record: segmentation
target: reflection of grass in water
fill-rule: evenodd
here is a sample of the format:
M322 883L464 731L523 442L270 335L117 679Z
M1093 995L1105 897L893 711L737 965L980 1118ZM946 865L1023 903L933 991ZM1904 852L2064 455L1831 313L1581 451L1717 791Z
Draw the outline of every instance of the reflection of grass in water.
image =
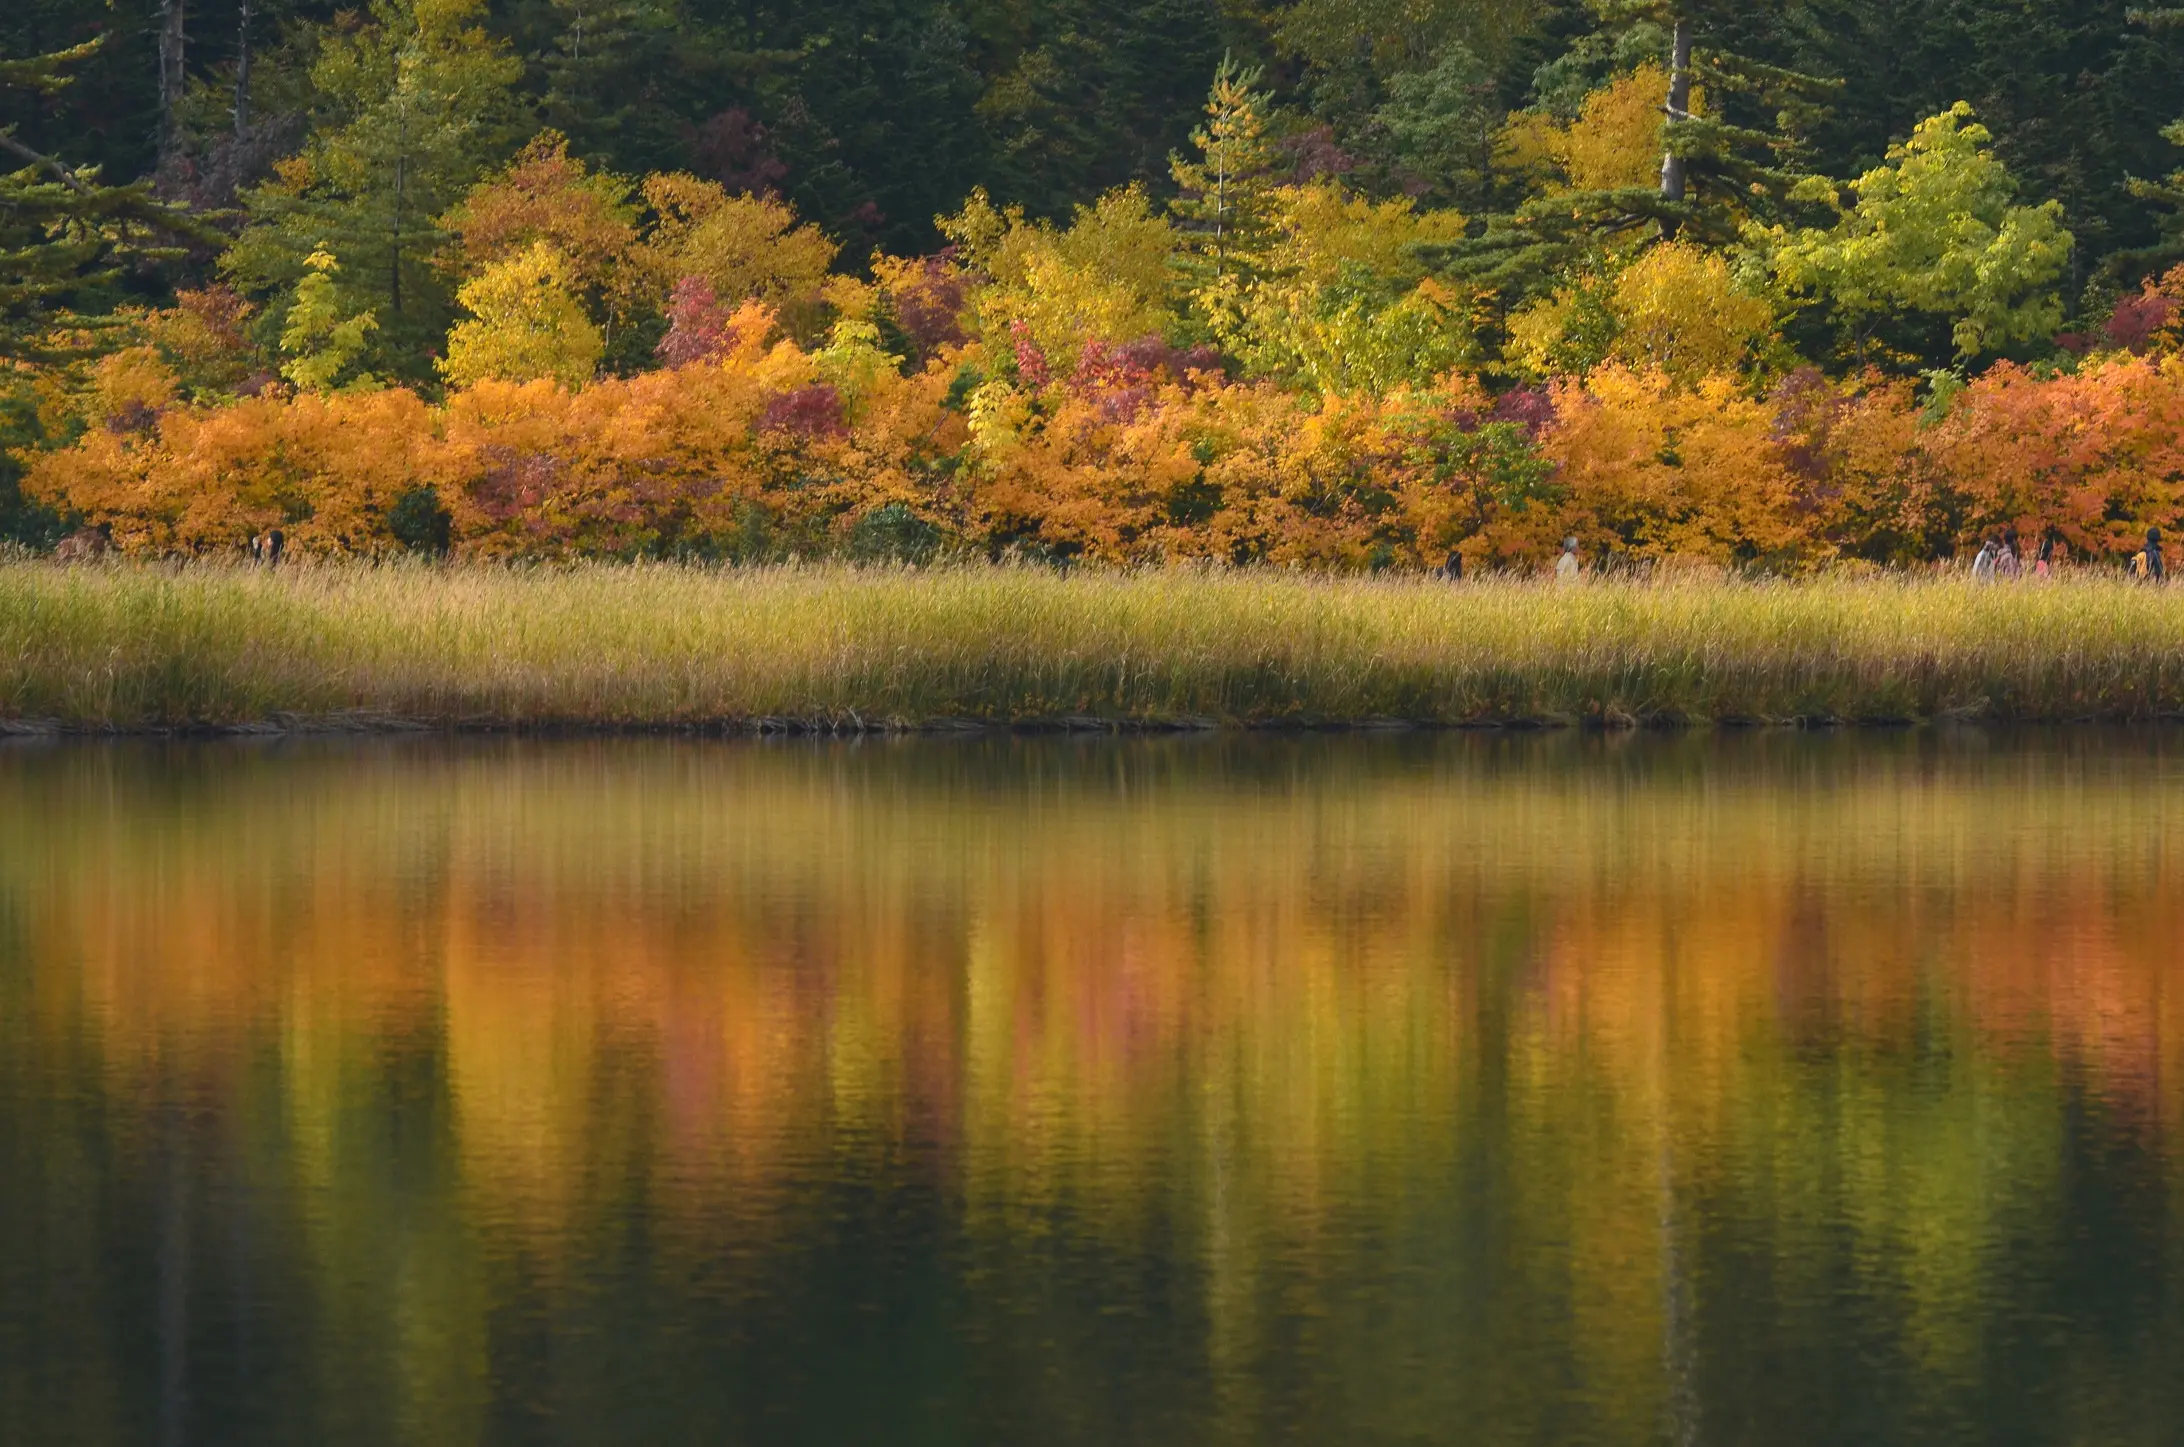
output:
M2184 707L2184 600L2110 581L1986 587L1943 581L1626 585L1560 590L1530 584L1315 578L1271 572L1058 575L1036 570L853 571L834 567L717 571L668 566L550 568L302 567L273 573L219 567L63 569L20 562L0 567L0 713L99 726L243 722L277 712L365 710L428 719L625 725L780 717L845 724L1090 715L1118 721L1198 717L1231 723L1392 718L1448 722L1503 720L1914 719L1970 712L2005 718L2144 717Z

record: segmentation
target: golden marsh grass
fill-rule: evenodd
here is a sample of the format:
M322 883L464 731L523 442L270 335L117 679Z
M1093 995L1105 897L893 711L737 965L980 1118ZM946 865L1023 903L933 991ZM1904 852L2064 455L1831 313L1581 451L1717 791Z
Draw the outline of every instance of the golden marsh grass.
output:
M1960 579L1606 583L1570 588L1505 580L1451 585L1423 578L1332 578L1268 571L1057 574L1034 569L857 570L833 565L724 570L658 564L536 569L407 565L65 567L31 560L0 563L0 719L82 729L220 727L335 715L496 726L670 727L787 721L818 727L913 727L940 720L1301 725L1391 719L1441 725L1520 722L1901 721L1972 715L2003 720L2142 719L2184 712L2184 593L2095 579L1977 587Z

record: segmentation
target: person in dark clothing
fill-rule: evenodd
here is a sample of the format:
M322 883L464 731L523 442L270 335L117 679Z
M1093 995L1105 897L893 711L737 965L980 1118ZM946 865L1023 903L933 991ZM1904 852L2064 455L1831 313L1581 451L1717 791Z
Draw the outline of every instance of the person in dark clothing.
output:
M2165 569L2159 527L2148 527L2145 548L2132 559L2132 575L2141 581L2160 583L2165 580Z

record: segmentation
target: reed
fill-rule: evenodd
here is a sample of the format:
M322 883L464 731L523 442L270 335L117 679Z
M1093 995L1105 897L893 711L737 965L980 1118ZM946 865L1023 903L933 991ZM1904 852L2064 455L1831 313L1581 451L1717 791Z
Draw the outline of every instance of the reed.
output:
M1261 570L1074 574L997 566L912 572L809 565L735 571L661 564L522 568L404 564L282 567L59 566L23 559L0 564L0 717L15 727L123 730L325 722L621 728L693 726L915 727L943 720L1298 725L1400 720L1431 724L1837 721L2146 719L2184 711L2184 593L2093 579L1980 587L1954 580L1602 583L1569 589L1509 580L1449 585L1421 578L1331 578Z

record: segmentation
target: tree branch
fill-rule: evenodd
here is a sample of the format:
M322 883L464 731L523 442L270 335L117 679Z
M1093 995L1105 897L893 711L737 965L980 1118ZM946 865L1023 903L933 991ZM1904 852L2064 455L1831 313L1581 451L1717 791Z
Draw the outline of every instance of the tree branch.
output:
M49 169L66 185L77 194L88 197L93 193L73 170L55 158L39 153L14 138L14 127L0 128L0 147L35 165Z

